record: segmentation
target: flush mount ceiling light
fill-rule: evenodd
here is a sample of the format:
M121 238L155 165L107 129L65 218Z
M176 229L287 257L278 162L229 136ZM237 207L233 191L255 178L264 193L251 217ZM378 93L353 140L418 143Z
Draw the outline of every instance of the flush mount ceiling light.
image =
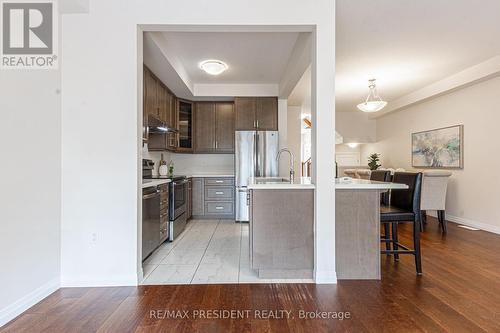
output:
M353 149L357 147L359 144L360 143L347 143L348 146Z
M357 105L358 109L364 112L375 112L379 111L384 108L387 104L387 102L382 100L379 96L376 87L375 83L375 79L370 79L369 82L369 94L366 99L364 103L361 103Z
M218 75L222 73L229 68L228 67L224 62L217 60L206 60L200 63L200 68L210 75Z

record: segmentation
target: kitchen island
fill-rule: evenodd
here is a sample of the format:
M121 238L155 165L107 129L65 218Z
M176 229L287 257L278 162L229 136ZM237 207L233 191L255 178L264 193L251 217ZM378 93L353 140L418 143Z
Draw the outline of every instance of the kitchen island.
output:
M284 178L250 178L248 186L248 203L250 207L250 229L249 233L250 247L250 267L257 272L260 278L300 279L313 277L314 259L314 187L309 178L301 178L292 183Z
M250 258L251 268L257 271L260 278L312 278L314 265L314 187L309 178L301 178L292 183L283 178L250 178L248 188L248 203L250 207ZM335 237L336 261L336 273L338 279L380 279L380 195L388 190L407 189L408 185L357 179L335 179L336 196Z
M380 279L380 195L388 190L401 189L408 189L407 185L403 184L389 183L358 179L336 179L336 197L335 202L336 206L335 231L336 263L336 273L338 279Z

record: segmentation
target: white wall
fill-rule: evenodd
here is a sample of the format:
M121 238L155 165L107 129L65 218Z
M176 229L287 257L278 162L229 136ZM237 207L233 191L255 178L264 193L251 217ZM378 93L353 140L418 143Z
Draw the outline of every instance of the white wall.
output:
M322 144L313 154L316 160L314 173L317 186L315 209L316 213L316 278L318 282L335 282L334 192L332 163L334 156L334 62L334 1L324 0L312 2L282 0L272 1L256 0L250 5L230 0L215 0L207 2L170 2L155 0L146 2L110 0L93 2L88 15L79 15L63 20L63 136L62 273L62 284L67 286L86 285L124 285L137 283L138 251L137 247L138 186L140 146L137 140L140 134L139 121L141 114L137 115L138 94L141 77L137 65L142 62L138 47L137 24L256 25L304 25L315 24L314 39L313 72L318 72L313 79L313 118L319 123L313 137Z
M345 143L372 143L376 141L376 120L369 118L369 114L358 111L354 111L350 112L336 112L336 130L343 138Z
M500 167L500 156L498 152L497 132L500 121L500 106L498 102L500 87L500 77L489 80L407 108L402 111L392 113L377 119L377 143L363 146L362 153L365 159L371 152L380 152L383 167L394 167L411 168L411 133L431 129L460 124L464 124L464 170L452 170L453 174L449 182L447 201L447 214L449 219L465 224L474 225L486 230L500 233L500 213L498 209L498 198L500 198L500 178L496 175Z
M59 287L60 259L61 150L60 72L43 70L3 70L0 74L0 150L2 154L2 162L0 166L0 262L2 267L0 277L0 326Z
M294 171L296 178L301 177L301 139L302 117L301 119L302 108L299 106L288 106L287 119L287 145L294 155L295 159ZM288 156L283 156L284 161L287 163L287 171L289 174L288 161Z

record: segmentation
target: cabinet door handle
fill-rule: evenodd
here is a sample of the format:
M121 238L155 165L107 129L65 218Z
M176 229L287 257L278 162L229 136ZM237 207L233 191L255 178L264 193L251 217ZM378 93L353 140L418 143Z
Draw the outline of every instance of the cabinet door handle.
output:
M223 181L221 180L217 180L214 182L219 183L223 183Z
M256 123L256 127L259 128L259 120L257 120Z
M214 193L216 193L216 195L222 195L225 193L220 191L219 191Z
M217 206L216 205L216 210L223 210L224 208L225 207Z
M215 147L217 150L218 146L218 141L215 141Z

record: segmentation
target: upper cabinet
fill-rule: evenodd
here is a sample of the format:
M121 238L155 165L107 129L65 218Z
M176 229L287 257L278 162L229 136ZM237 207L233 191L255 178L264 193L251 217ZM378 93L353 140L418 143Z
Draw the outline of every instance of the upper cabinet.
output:
M178 121L177 119L178 127L178 144L177 151L182 152L193 152L194 144L193 146L194 141L193 134L194 130L193 126L194 112L194 103L186 100L177 99L177 109Z
M272 131L278 131L278 103L276 97L260 97L256 99L256 124L257 130Z
M195 143L195 153L234 153L234 139L235 123L234 104L231 102L197 102L195 108Z
M223 152L232 153L235 151L235 122L234 103L216 103L215 106L216 119L215 130L215 146L216 152L225 153Z
M143 111L145 115L151 115L159 118L158 100L157 91L158 83L156 77L144 66L144 109Z
M234 102L194 102L178 98L144 65L144 124L148 124L148 117L153 117L159 120L170 128L177 129L176 133L150 133L148 136L145 130L144 142L148 141L148 149L152 151L172 151L182 153L234 153L235 149L234 134L236 130L247 130L278 131L278 102L277 97L237 97Z
M236 130L266 130L264 131L278 130L278 116L277 97L237 97L235 100L236 126Z
M195 152L210 153L215 152L215 103L211 102L197 102L195 109Z
M256 98L250 97L236 97L235 100L236 126L236 130L254 130L256 127L256 122L255 118L256 112Z
M146 117L153 117L164 123L170 128L177 129L176 96L168 90L168 89L148 68L144 66L143 78L144 82L144 104L143 102L144 110L143 109L144 116L143 121L146 123L150 122ZM175 151L178 145L178 138L176 133L167 133L157 134L149 134L148 140L148 149L157 151L170 150Z

